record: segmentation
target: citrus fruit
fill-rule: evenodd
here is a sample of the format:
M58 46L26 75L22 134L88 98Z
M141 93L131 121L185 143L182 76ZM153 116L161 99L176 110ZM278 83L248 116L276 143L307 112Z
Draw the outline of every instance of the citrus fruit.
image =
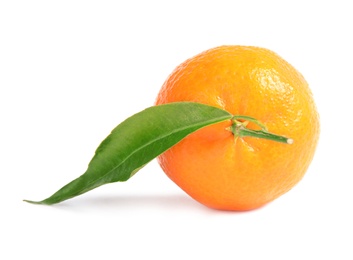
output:
M202 103L225 109L234 115L243 115L236 120L231 120L205 127L189 136L158 157L158 161L167 176L194 199L211 208L226 210L248 210L260 207L284 194L302 179L313 158L319 135L319 117L311 91L303 76L292 66L277 54L265 48L232 45L217 47L203 52L183 62L167 78L157 96L156 104L162 104L181 101L190 101ZM235 124L254 130L266 127L269 132L291 138L287 144L261 138L237 135ZM248 116L259 121L247 120Z

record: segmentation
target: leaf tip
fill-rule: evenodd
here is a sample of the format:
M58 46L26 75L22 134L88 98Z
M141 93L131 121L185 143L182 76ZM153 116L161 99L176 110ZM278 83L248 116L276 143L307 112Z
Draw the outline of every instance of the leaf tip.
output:
M40 205L45 204L41 201L36 201L28 200L24 199L23 201L31 204L35 204Z

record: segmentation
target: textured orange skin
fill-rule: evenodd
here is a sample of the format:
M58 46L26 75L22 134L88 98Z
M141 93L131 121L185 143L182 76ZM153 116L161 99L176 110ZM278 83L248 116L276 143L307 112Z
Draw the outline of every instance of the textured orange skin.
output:
M225 109L234 115L244 115L254 117L265 125L271 133L293 138L294 143L290 145L253 137L237 138L225 128L231 125L230 121L206 127L190 135L157 158L166 175L193 198L208 207L225 210L248 210L257 208L277 198L288 191L302 179L314 155L319 135L319 117L308 84L299 72L275 53L263 48L244 46L221 46L204 52L180 64L166 80L157 97L156 104L160 104L181 101L193 101L211 105ZM248 128L257 129L250 122Z

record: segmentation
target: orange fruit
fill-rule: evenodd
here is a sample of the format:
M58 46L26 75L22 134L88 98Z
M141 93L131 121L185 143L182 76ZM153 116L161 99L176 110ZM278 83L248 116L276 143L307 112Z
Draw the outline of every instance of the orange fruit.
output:
M226 210L248 210L258 208L282 195L288 191L302 179L313 158L319 135L319 116L309 87L302 75L291 65L275 53L267 49L247 46L221 46L203 52L185 61L174 70L164 83L156 99L156 104L161 104L180 101L194 101L222 108L235 115L243 115L255 118L268 128L269 132L294 139L291 145L254 137L236 137L228 128L233 124L231 120L206 127L188 136L176 145L158 157L158 161L167 176L194 199L211 208ZM250 129L258 129L257 125L252 122L243 122Z

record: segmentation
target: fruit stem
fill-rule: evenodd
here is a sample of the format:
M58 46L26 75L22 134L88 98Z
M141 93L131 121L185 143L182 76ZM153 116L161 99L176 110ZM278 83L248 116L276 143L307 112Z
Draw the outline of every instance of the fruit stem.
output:
M236 115L232 117L232 126L231 126L227 129L233 133L235 138L250 137L261 138L288 144L292 144L294 142L293 139L278 135L268 132L267 127L254 118L246 116ZM246 127L249 122L255 123L257 125L262 129L260 130L254 130L246 128ZM246 120L244 121L238 121L240 120Z

